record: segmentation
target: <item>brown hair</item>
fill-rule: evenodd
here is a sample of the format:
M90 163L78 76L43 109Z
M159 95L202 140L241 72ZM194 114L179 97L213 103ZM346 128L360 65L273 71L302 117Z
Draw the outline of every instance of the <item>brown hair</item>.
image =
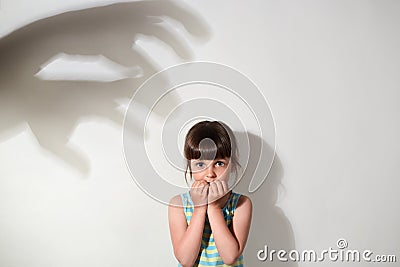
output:
M184 154L186 161L185 179L187 183L187 179L186 176L189 169L191 179L192 177L192 172L190 164L190 160L195 159L213 160L226 157L230 158L230 163L234 172L237 173L237 167L240 166L238 159L236 141L232 131L226 124L218 121L202 121L192 126L186 136L184 148Z

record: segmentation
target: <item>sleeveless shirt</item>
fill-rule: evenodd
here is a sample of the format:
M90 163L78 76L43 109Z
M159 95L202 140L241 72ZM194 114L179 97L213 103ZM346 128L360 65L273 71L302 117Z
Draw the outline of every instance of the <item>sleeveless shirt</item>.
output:
M199 254L193 266L198 267L214 266L223 267L230 266L239 267L243 267L243 255L241 255L233 265L226 265L220 256L216 247L208 218L208 215L206 215L204 227L200 249ZM233 192L225 205L222 210L227 226L230 227L234 214L238 200L241 195L237 193ZM192 200L190 196L190 190L188 192L181 194L183 205L184 212L186 217L187 224L189 225L194 210L194 206ZM182 267L182 265L178 263L178 267Z

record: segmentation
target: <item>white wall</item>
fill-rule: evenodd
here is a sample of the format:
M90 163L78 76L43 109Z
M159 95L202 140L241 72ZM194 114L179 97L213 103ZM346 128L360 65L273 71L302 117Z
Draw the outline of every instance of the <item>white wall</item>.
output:
M259 87L269 102L276 124L276 158L269 177L259 190L250 195L254 204L253 223L245 255L246 266L277 266L279 262L259 262L255 254L266 245L271 249L321 250L336 246L338 238L346 238L350 249L369 249L378 254L399 254L400 241L398 202L400 146L397 138L400 134L400 79L398 73L400 63L400 37L398 33L400 1L252 1L233 3L229 1L187 1L183 3L137 3L69 13L34 23L0 40L0 110L0 266L175 266L167 223L167 207L151 199L136 186L125 165L122 149L122 120L129 98L140 84L154 72L177 63L193 60L202 60L222 63L233 67L248 75ZM143 75L113 82L41 80L34 76L42 65L59 53L86 55L102 55L127 68L141 68ZM33 7L25 1L1 0L0 21L2 36L24 23L52 14L97 5L100 1L57 2L42 0ZM167 34L153 24L160 15L174 17L161 24L171 31ZM281 264L287 266L313 266L312 262ZM130 49L134 40L138 40L134 50ZM318 266L327 266L331 262L327 260Z

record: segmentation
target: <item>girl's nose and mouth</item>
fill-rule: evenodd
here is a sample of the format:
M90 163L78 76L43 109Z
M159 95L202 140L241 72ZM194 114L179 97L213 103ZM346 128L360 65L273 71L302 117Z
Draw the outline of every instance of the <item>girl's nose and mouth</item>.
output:
M214 182L217 178L217 174L216 174L214 169L213 166L209 166L206 171L205 181L208 183Z

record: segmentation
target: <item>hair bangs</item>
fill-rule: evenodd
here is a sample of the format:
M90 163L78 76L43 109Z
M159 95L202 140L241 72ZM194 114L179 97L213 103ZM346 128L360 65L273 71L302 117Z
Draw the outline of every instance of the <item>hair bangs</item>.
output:
M194 140L192 141L197 141L190 144L186 147L185 152L185 157L189 160L193 159L212 160L220 158L225 158L231 156L231 150L230 141L226 140L221 140L221 138L210 138L210 135L202 139Z

